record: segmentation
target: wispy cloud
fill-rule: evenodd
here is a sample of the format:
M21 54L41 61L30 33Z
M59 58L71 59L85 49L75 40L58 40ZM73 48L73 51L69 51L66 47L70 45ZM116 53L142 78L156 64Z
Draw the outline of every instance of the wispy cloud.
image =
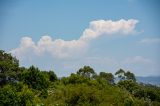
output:
M138 23L138 20L132 19L126 20L122 19L117 21L107 20L98 20L90 22L90 23L89 27L85 29L79 39L75 40L66 41L62 39L53 39L49 36L42 36L38 42L37 43L32 40L32 38L28 37L23 37L19 46L19 47L16 48L10 51L13 55L15 55L18 59L22 59L25 57L33 55L41 55L47 52L48 53L57 58L63 58L77 55L82 54L85 52L88 46L90 41L99 37L99 36L106 35L111 35L115 34L126 35L132 34L136 32L135 28L137 23Z
M145 58L141 56L133 56L135 57L130 57L126 58L123 62L125 64L149 64L153 62L149 59Z
M150 58L143 56L132 56L130 57L124 58L120 64L123 69L124 67L124 69L132 71L134 74L135 72L135 75L141 76L156 75L160 75L159 72L159 59L158 61L150 57Z
M147 38L143 39L140 41L139 42L139 43L146 44L147 44L160 43L160 38Z

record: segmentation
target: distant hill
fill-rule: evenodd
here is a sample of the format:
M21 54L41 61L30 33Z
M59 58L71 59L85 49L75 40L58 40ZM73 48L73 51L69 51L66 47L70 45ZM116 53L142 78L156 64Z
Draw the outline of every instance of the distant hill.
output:
M137 76L136 78L138 82L142 82L142 83L155 85L160 86L160 76L153 76L143 77Z

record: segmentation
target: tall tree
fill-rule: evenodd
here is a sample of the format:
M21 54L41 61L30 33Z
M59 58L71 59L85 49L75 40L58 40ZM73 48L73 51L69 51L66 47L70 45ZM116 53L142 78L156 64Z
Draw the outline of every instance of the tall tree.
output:
M53 82L57 80L57 77L55 73L53 72L55 71L50 71L48 72L49 78L49 80Z
M136 81L135 75L129 71L128 70L125 74L127 80L131 80Z
M0 50L0 85L3 85L7 83L8 82L15 81L17 78L17 74L19 65L19 61L14 57L12 57L12 55L8 53L6 53L2 50Z
M114 83L114 75L113 77L112 73L100 72L99 76L101 77L99 78L102 78L106 80L108 82L112 84Z
M33 66L30 67L30 68L23 72L21 77L23 82L27 84L30 88L37 89L39 90L48 88L49 84L49 80L44 73L40 72L41 71L37 68Z
M121 79L119 80L124 80L125 78L125 71L122 69L120 69L114 74L119 76L117 77Z
M126 72L122 69L120 69L114 74L119 76L117 77L121 79L119 80L129 80L136 81L135 75L131 72L129 71Z
M94 69L89 66L84 66L84 67L79 69L77 72L77 74L82 76L91 78L94 74L96 74L94 70Z

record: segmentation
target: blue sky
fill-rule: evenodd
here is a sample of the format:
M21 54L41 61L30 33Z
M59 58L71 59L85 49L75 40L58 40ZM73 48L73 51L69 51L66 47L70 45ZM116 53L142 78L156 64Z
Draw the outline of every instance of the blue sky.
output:
M94 68L97 73L101 71L110 72L114 73L116 71L120 68L134 72L138 76L155 76L160 75L160 55L159 57L160 35L159 29L160 27L159 15L160 4L159 0L76 0L38 0L0 0L0 48L15 55L20 61L20 65L28 67L33 64L44 70L54 70L58 76L66 76L73 72L75 72L81 67L85 65L89 65ZM92 30L94 34L88 33L87 30ZM128 27L124 29L124 25L128 25ZM117 31L112 31L107 28L110 28ZM121 23L117 30L118 23ZM116 24L116 27L111 25ZM95 34L95 38L92 38ZM87 32L87 34L83 33Z

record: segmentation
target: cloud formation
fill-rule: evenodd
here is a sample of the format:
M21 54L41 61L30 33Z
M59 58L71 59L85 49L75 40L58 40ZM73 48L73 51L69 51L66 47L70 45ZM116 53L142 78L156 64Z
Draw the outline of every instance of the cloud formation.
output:
M100 36L105 34L110 35L118 33L121 34L125 35L132 34L135 32L135 27L138 22L138 20L132 19L126 20L122 19L117 21L107 20L99 20L90 22L89 28L85 29L82 36L79 38L85 40L89 40L94 39Z
M160 43L160 38L144 38L146 39L142 39L140 42L140 43L145 44L151 44L156 43Z
M28 37L23 37L21 40L20 46L17 48L12 50L11 53L17 57L17 58L22 59L23 59L23 56L31 56L31 54L36 55L43 55L44 53L48 53L55 57L60 58L68 57L74 55L72 54L76 55L76 53L81 52L81 54L84 50L86 46L87 48L86 42L85 42L81 40L77 40L65 41L61 39L57 39L53 40L50 36L42 36L38 42L36 43L32 41L32 38Z
M66 41L62 39L53 39L49 36L42 36L38 42L36 43L29 37L23 37L19 46L19 47L12 50L10 52L19 59L22 59L27 56L36 55L43 55L44 53L48 53L52 55L53 57L60 58L70 57L71 56L81 54L85 51L88 46L90 41L95 39L103 35L111 35L116 34L127 35L132 34L137 31L135 31L136 24L138 23L138 20L132 19L126 20L122 19L117 21L107 20L98 20L90 22L90 23L89 27L85 29L79 39L75 40Z
M141 56L133 56L135 57L130 57L124 60L123 63L126 64L149 64L153 62L149 59L145 58Z
M120 64L121 65L120 67L126 70L131 70L135 75L140 76L146 76L150 75L148 76L152 75L150 76L155 75L159 75L159 61L155 60L155 59L142 56L133 56L126 58L123 60L122 61Z

